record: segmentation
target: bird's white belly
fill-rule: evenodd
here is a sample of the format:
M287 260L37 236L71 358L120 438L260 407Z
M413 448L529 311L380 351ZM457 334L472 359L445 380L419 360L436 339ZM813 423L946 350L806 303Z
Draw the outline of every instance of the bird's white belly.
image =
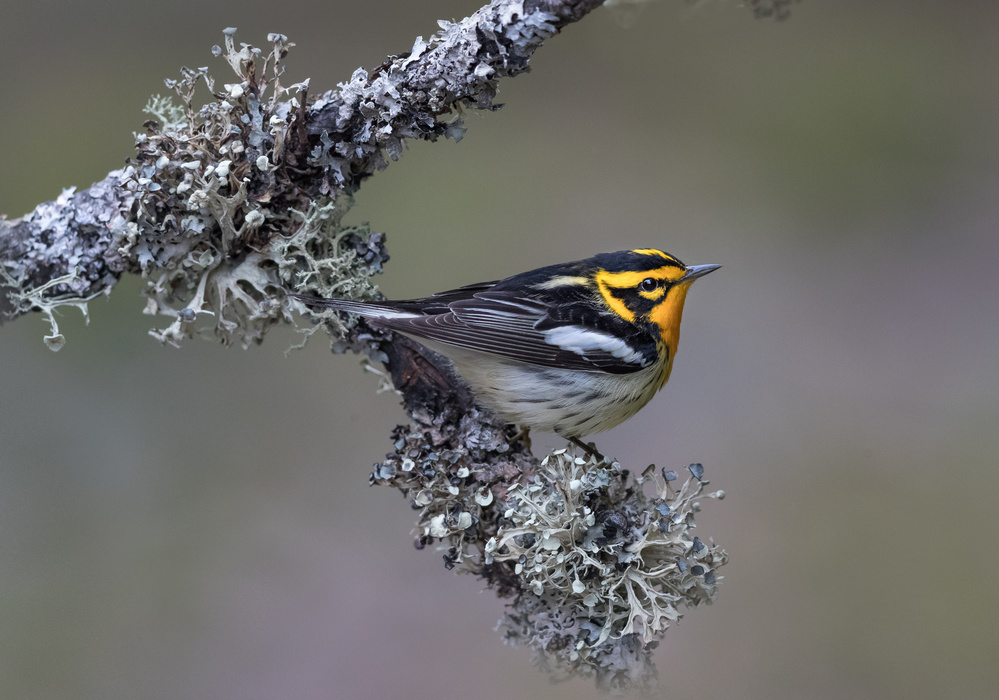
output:
M535 429L555 432L565 437L579 437L611 428L631 417L651 399L662 384L660 379L663 368L661 363L629 374L613 374L597 371L572 370L533 365L493 355L433 343L433 348L450 357L459 373L471 387L482 404L509 422L525 425Z

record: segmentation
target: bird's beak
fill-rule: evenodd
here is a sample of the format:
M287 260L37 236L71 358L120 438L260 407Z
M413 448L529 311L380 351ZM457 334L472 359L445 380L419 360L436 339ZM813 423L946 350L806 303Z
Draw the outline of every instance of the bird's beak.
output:
M704 265L687 266L685 275L681 278L680 283L687 283L692 282L696 279L716 270L722 267L720 264L706 264Z

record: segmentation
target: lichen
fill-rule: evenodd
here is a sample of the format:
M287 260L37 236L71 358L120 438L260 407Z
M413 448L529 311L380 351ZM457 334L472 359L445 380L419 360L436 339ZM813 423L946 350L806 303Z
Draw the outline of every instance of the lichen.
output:
M43 337L44 344L51 350L57 352L63 348L66 342L65 336L60 332L57 317L59 309L66 307L75 307L82 313L85 323L89 325L89 302L102 295L106 295L107 291L100 291L86 297L80 297L74 293L49 295L50 290L74 285L80 277L79 268L75 268L70 274L55 278L38 287L22 291L18 281L14 279L6 269L0 266L0 281L11 289L11 303L18 312L30 310L41 311L50 327L50 333Z
M666 630L681 617L683 609L713 602L721 578L716 571L727 561L723 549L692 534L699 497L722 498L723 492L704 494L701 465L690 465L691 476L675 489L676 473L650 467L634 478L616 462L576 456L562 449L546 457L534 477L509 491L509 508L503 513L497 533L485 545L486 563L506 562L526 584L502 622L507 642L531 646L537 663L558 675L595 676L601 688L648 687L656 677L650 654Z
M558 678L595 676L599 686L609 689L651 687L656 677L651 653L667 629L689 608L710 603L716 595L726 554L711 541L692 535L700 498L723 498L723 492L704 493L703 467L690 464L690 477L678 485L677 473L650 467L635 477L615 462L558 449L538 463L520 452L508 429L491 433L479 453L466 438L454 440L462 425L433 422L398 427L393 435L395 452L375 467L370 481L400 488L418 514L415 532L419 549L438 542L446 566L482 577L499 595L513 599L501 623L506 642L531 647L536 664Z
M295 287L278 263L274 240L292 235L301 222L293 213L338 206L337 222L362 181L402 154L406 139L462 138L464 109L493 110L498 80L527 71L532 54L543 42L596 7L600 0L565 3L527 3L511 0L489 4L459 22L440 21L440 31L369 72L358 68L349 80L309 102L309 80L284 85L284 61L292 44L280 33L267 36L272 48L265 51L233 41L234 29L226 29L224 43L211 51L228 64L236 78L218 84L206 67L182 69L180 78L166 82L174 97L153 96L146 106L151 118L136 139L137 155L131 164L83 192L41 206L14 225L0 227L16 233L3 242L17 260L7 260L0 286L0 312L6 319L39 308L47 313L61 305L74 305L114 285L123 273L141 273L149 280L147 312L169 316L172 323L151 333L164 342L175 343L209 327L225 343L259 343L268 327L291 318L284 290L318 293L318 289ZM341 250L328 250L314 260L337 259L337 268L348 268L362 299L377 294L367 279L385 259L383 240L361 228L344 237L342 228L323 234L340 242ZM41 287L54 277L65 281L44 291L45 308L26 302L25 291ZM341 257L349 250L365 249L366 267ZM206 88L212 98L199 107L199 100Z
M133 214L136 226L123 241L122 251L134 257L143 275L148 278L146 313L166 315L174 320L166 327L150 331L159 341L175 345L206 327L201 319L213 319L208 326L224 344L260 342L268 329L278 322L293 322L292 304L284 294L289 289L311 294L374 298L379 294L370 279L387 259L383 234L371 232L366 226L344 226L341 219L353 202L349 196L335 191L305 192L291 184L300 167L308 167L290 145L297 142L309 83L283 86L284 59L292 45L283 35L270 34L271 50L267 53L244 43L237 50L232 30L226 30L224 48L215 47L214 55L224 58L237 77L219 91L207 68L182 69L180 79L166 81L181 103L159 96L152 97L146 109L154 117L136 137L137 154L128 186L135 193ZM197 108L196 94L203 85L215 99Z
M435 541L447 543L444 560L448 569L460 564L475 569L482 563L483 536L488 526L482 522L483 518L491 518L498 494L494 492L531 465L531 458L520 443L513 445L509 428L473 408L471 412L451 420L448 414L435 416L423 411L415 412L413 426L396 426L392 436L395 452L374 468L370 478L372 484L392 485L402 491L419 515L416 527L416 546L421 548Z

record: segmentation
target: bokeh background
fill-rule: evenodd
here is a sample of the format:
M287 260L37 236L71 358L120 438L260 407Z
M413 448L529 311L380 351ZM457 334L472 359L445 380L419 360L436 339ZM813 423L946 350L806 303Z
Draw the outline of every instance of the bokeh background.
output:
M717 604L690 612L657 651L664 698L993 698L999 686L999 282L999 43L999 5L988 1L804 0L785 23L755 21L739 2L655 2L630 29L600 9L537 52L533 72L502 84L499 113L471 114L463 142L411 145L402 159L365 184L349 217L388 233L392 258L379 282L389 296L413 296L607 250L657 245L689 262L725 265L691 292L677 364L669 387L638 417L599 438L600 449L635 467L701 462L727 500L707 503L698 525L732 556ZM411 547L412 512L396 491L367 487L368 467L389 449L388 432L404 415L353 356L330 356L323 338L286 357L297 335L283 327L250 351L223 348L209 339L163 348L145 332L162 320L142 316L141 280L126 279L109 300L92 303L89 328L73 313L61 318L69 344L57 355L44 348L42 318L26 317L0 328L0 697L46 699L596 697L589 681L553 686L493 630L503 605L476 580L444 571L439 553ZM238 26L237 40L263 45L267 31L282 31L299 45L290 56L288 76L324 90L435 31L437 18L461 18L478 7L476 0L160 2L3 0L0 17L0 211L17 217L71 185L85 187L124 163L147 101L182 64L229 70L209 53L225 26Z

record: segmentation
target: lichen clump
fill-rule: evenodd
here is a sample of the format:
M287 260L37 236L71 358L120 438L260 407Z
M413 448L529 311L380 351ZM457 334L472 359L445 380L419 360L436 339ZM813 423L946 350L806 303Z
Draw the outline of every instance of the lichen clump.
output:
M134 221L120 252L135 257L143 275L149 278L147 313L173 317L170 326L150 332L163 342L175 344L197 331L200 317L211 317L214 332L225 344L260 342L266 330L278 321L293 321L285 290L365 299L378 297L370 278L387 258L383 234L369 232L366 226L345 227L341 219L352 203L349 196L330 189L308 193L293 184L307 170L323 171L314 160L304 127L308 80L287 87L281 84L284 60L291 45L283 35L269 34L272 49L267 53L245 44L236 49L232 30L225 30L225 48L215 47L214 54L225 58L237 79L218 90L207 68L183 69L180 79L165 81L180 100L153 97L146 109L154 118L145 123L146 133L138 134L130 187L134 190ZM195 92L203 84L215 99L196 109Z
M532 478L512 488L496 534L484 547L486 563L510 563L526 585L502 621L507 642L532 646L537 663L559 677L595 675L601 688L648 687L656 677L650 654L666 630L681 617L683 609L713 602L721 577L717 571L727 560L723 549L692 534L699 497L722 498L723 492L704 494L703 468L691 464L691 476L676 487L677 473L650 466L634 479L616 462L576 456L562 449L545 458Z
M688 478L681 482L676 472L650 467L634 476L615 462L558 449L538 463L517 452L508 432L497 431L482 449L495 455L509 453L507 463L520 471L497 471L497 461L461 446L468 441L450 439L447 427L438 423L429 430L398 427L394 435L396 452L374 469L371 482L399 487L419 513L416 527L418 548L438 541L444 552L444 566L479 575L502 596L513 599L501 623L506 642L531 647L536 663L556 678L595 676L600 687L611 689L650 687L657 677L651 655L663 634L688 608L713 602L721 577L717 571L726 561L726 553L710 540L693 535L700 498L723 498L723 492L706 493L701 464L690 465Z

